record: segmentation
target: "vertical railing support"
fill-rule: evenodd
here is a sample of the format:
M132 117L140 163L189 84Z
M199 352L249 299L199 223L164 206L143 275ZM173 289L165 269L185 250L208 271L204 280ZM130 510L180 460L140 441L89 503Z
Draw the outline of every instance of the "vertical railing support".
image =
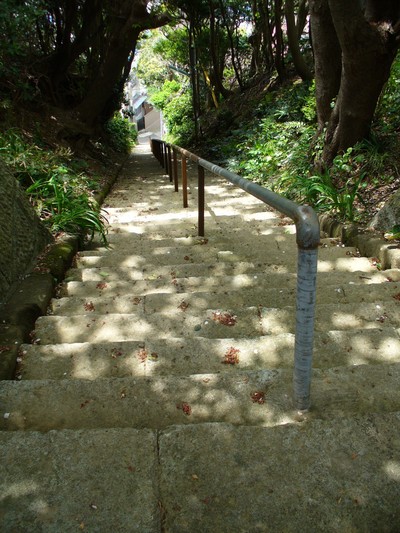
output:
M293 385L294 391L294 404L296 409L301 410L307 410L310 406L310 393L312 370L312 363L314 332L315 303L316 297L316 285L318 254L318 250L303 250L299 248L298 253L297 290L295 348Z
M188 207L188 190L187 185L188 187L187 176L187 162L186 158L182 153L181 160L182 184L183 196L183 207L186 208Z
M298 218L296 222L296 239L298 248L296 314L295 348L294 359L293 392L295 408L302 411L310 409L310 396L314 334L314 327L316 296L316 291L318 256L318 248L320 240L319 222L316 213L308 206L299 206L298 211Z
M198 165L198 235L204 238L205 234L204 215L205 209L205 172L202 166Z
M163 167L165 171L166 174L168 174L168 157L167 148L165 142L163 142L163 160L164 162Z
M170 181L171 183L173 179L172 174L173 174L172 163L171 146L169 145L167 145L167 162L168 164L167 168L167 172L169 176Z
M175 192L178 192L179 188L178 181L178 166L177 155L177 151L174 147L173 150L173 170L174 188Z

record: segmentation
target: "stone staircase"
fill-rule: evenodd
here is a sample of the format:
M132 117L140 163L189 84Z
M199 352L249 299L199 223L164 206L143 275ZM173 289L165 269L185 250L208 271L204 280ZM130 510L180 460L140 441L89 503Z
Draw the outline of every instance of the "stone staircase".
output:
M181 209L181 200L145 146L138 146L124 174L107 199L110 224L109 248L95 242L79 254L46 315L37 320L32 344L22 346L18 380L2 382L0 391L1 419L0 523L3 531L213 533L305 531L400 531L400 270L378 271L374 262L334 239L323 239L320 251L311 411L299 414L292 407L296 264L295 228L289 221L218 177L206 176L206 238L196 237L196 184L191 182L189 209Z

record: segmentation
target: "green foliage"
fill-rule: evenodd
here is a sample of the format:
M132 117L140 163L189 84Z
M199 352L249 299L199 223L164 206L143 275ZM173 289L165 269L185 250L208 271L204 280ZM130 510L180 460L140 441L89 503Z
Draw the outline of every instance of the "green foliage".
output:
M170 100L163 110L164 116L168 131L167 140L176 144L183 146L188 146L193 136L194 130L194 124L191 103L192 99L191 92L187 87L187 90L180 93L175 98Z
M308 176L302 176L292 177L286 184L288 186L285 190L286 194L301 203L311 205L318 211L329 211L343 219L349 221L354 221L358 211L355 207L355 201L358 200L362 202L362 196L360 188L365 177L362 173L356 182L351 178L347 179L342 186L337 186L334 182L329 172L325 173ZM284 178L280 184L281 188L285 183Z
M178 81L174 80L165 80L160 90L156 92L152 92L150 99L154 106L163 111L164 111L169 103L176 98L179 97L179 93L181 90L181 85Z
M339 218L348 221L358 220L364 215L363 210L365 192L391 182L394 176L398 175L396 160L398 118L400 114L400 103L398 87L400 83L400 68L396 65L381 105L381 121L373 131L369 139L358 144L335 158L332 166L329 170L319 173L314 167L314 161L322 151L323 137L315 138L315 126L316 114L315 109L314 84L297 83L283 87L279 91L267 93L265 99L257 109L258 124L254 127L254 121L238 130L233 131L229 139L224 139L219 146L219 153L231 170L278 192L298 202L312 205L317 211L329 211ZM396 111L396 117L392 114L391 104Z
M159 30L152 30L144 33L140 41L139 40L138 60L136 70L137 76L146 87L150 94L159 90L162 86L164 82L169 76L169 72L170 70L166 61L157 53L155 51L156 45L164 38Z
M311 148L314 131L315 108L312 101L313 86L306 83L296 83L283 87L279 91L267 93L263 101L255 111L257 117L261 117L256 127L252 121L253 126L234 131L228 143L224 143L221 150L225 155L230 169L241 174L247 178L272 188L277 188L277 182L293 173L297 174L306 175L309 171L312 154Z
M41 148L32 142L25 139L21 132L16 129L11 129L0 134L0 155L9 166L20 181L37 213L53 233L63 231L75 234L85 232L92 236L95 231L99 233L104 243L106 243L106 220L92 194L95 183L89 176L74 169L82 167L81 161L73 159L72 154L68 149L52 151Z
M27 66L38 51L38 46L36 32L36 24L39 18L43 16L44 9L41 0L32 0L28 2L16 2L12 0L2 0L0 14L0 54L0 90L9 93L10 91L23 100L32 100L37 91L31 75L28 72Z
M376 114L374 118L374 130L381 134L390 134L400 128L400 55L398 54L392 65L391 75L381 96Z
M106 123L105 128L106 133L111 146L117 151L123 153L128 153L131 151L137 140L137 131L134 125L128 119L124 118L119 114L116 114L113 118Z

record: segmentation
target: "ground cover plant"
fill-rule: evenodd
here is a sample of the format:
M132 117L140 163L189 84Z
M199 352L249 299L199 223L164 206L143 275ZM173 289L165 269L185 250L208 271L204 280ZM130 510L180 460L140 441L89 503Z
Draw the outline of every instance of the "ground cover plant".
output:
M95 198L100 186L100 179L89 170L87 162L82 158L75 156L72 150L61 145L49 146L41 138L39 132L33 133L21 128L11 127L0 132L0 155L14 174L25 191L31 203L34 207L38 215L51 232L56 235L62 232L92 237L96 231L106 244L107 224L106 213L101 208Z
M370 136L335 157L330 168L323 168L317 164L323 145L324 130L317 136L315 96L314 82L291 81L268 93L257 103L248 103L247 119L240 118L230 132L213 144L210 157L214 157L231 170L282 194L298 202L312 205L318 212L329 212L340 220L366 223L400 185L399 160L400 95L398 89L400 81L400 60L393 64L391 76L379 103ZM220 113L228 114L227 108Z

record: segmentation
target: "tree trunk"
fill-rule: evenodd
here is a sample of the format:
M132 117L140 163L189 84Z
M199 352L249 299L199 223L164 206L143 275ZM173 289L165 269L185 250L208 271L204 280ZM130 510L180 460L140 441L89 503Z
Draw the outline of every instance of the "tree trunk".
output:
M317 93L319 118L320 125L325 118L328 119L326 135L322 157L323 166L330 166L335 156L358 142L368 135L375 110L380 94L390 74L390 69L399 45L394 28L397 21L393 21L393 25L387 20L373 22L366 20L360 3L346 0L313 0L312 5L312 18L318 13L329 23L326 11L328 6L341 54L341 70L340 83L334 108L331 113L327 110L328 100L333 95L333 84L337 82L329 64L321 39L326 40L326 34L318 25L321 19L315 18L312 23L313 32L313 43L316 57L322 62L316 72L316 85L325 88L321 93ZM329 87L323 78L324 72L331 74ZM380 2L375 2L375 8ZM328 60L332 63L332 56Z
M275 7L274 11L275 25L276 40L275 55L275 66L280 80L283 81L286 77L286 71L284 61L284 45L283 41L282 20L282 0L275 0Z
M301 33L295 19L294 6L294 0L285 0L285 14L287 30L287 35L289 47L291 53L294 66L296 71L303 81L309 81L313 79L313 75L311 70L308 66L300 50L299 40Z
M314 65L316 84L316 99L318 122L318 131L321 132L329 120L332 112L331 104L338 93L340 87L341 73L341 50L332 19L329 7L328 0L310 0L310 14L311 30L314 58Z
M211 61L213 69L212 80L214 84L214 90L218 97L220 95L225 99L230 95L230 91L224 87L222 79L222 72L220 66L219 55L218 34L218 30L216 22L215 11L215 7L212 1L209 2L210 18L210 51Z
M113 11L110 16L111 21L109 31L110 38L107 44L107 48L103 63L99 67L95 76L83 100L75 109L81 121L90 128L102 123L108 118L110 106L110 100L114 99L116 103L121 94L121 88L125 82L123 78L126 73L125 67L129 57L134 53L139 35L143 30L161 26L169 21L168 16L151 16L147 11L147 0L121 0L113 6Z

